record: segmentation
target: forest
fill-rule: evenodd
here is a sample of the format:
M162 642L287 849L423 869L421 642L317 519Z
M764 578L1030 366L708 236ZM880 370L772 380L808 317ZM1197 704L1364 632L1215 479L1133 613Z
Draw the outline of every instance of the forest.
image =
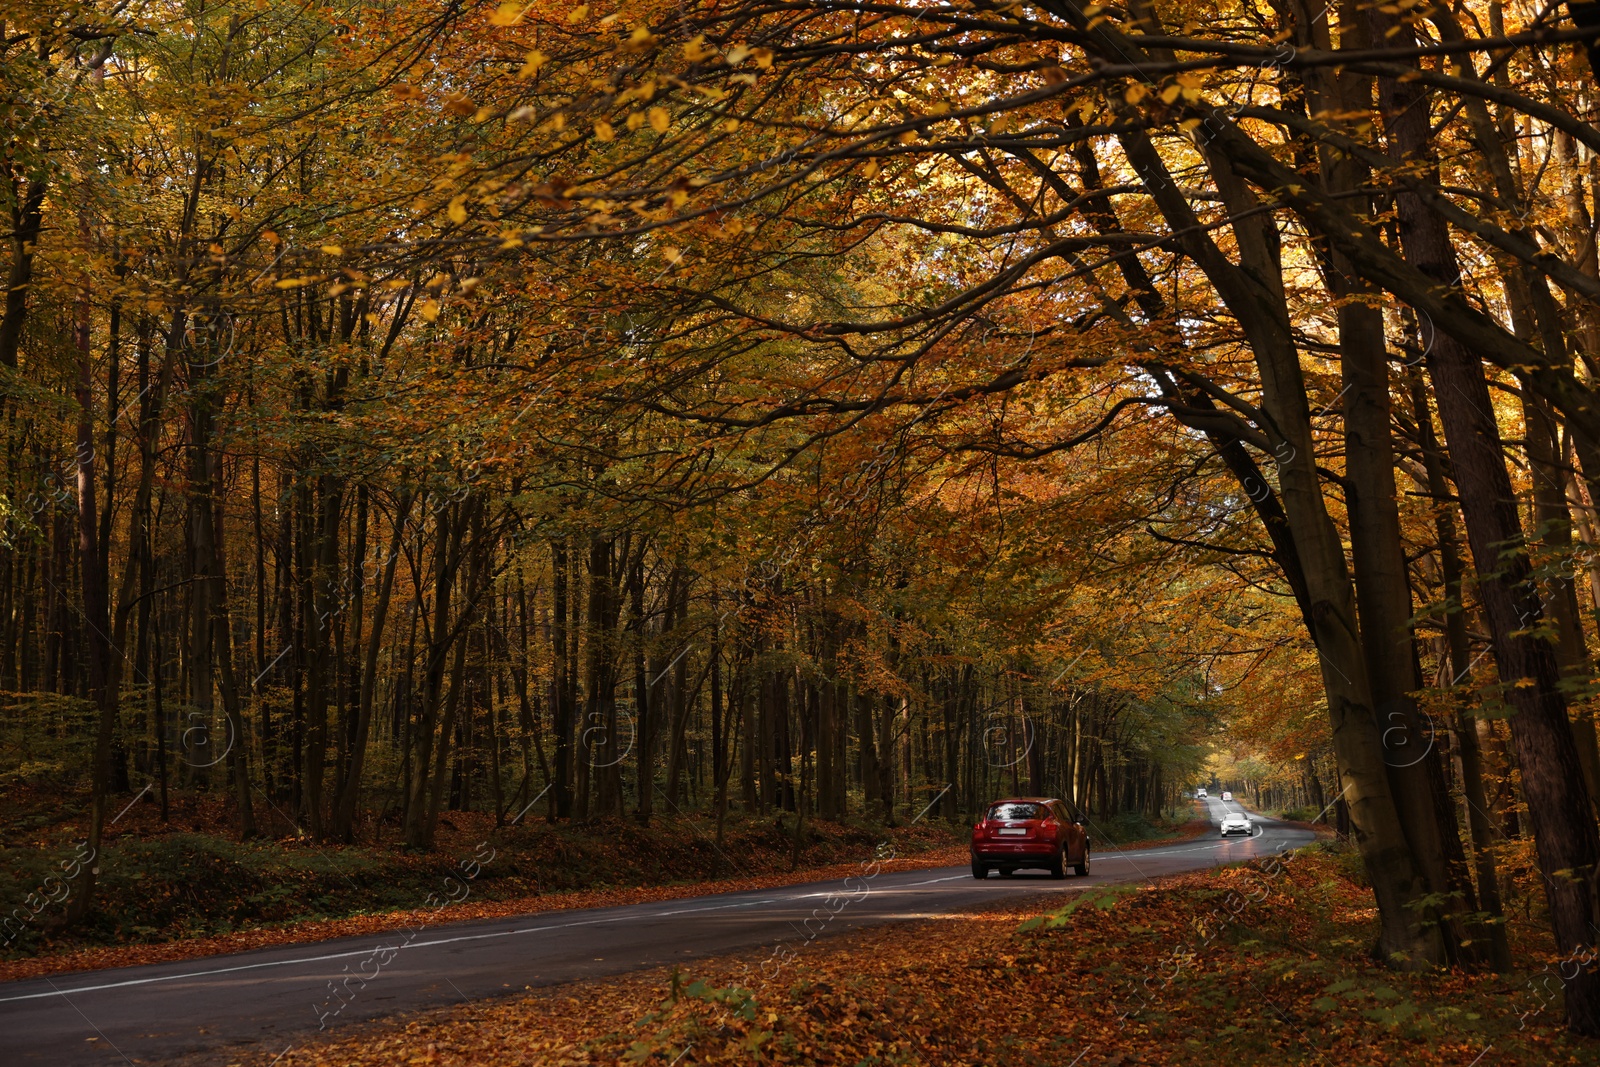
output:
M1334 824L1358 851L1377 914L1375 955L1396 970L1507 968L1506 911L1534 909L1562 955L1567 1027L1600 1036L1600 760L1593 681L1600 628L1599 14L1593 4L1126 0L699 0L578 3L356 0L7 0L0 8L5 300L0 326L0 758L6 781L81 808L91 849L127 804L217 797L235 836L433 849L445 812L586 826L740 817L966 823L996 795L1057 795L1093 821L1174 812L1198 784L1230 785L1261 807ZM67 924L94 914L96 869L74 877Z

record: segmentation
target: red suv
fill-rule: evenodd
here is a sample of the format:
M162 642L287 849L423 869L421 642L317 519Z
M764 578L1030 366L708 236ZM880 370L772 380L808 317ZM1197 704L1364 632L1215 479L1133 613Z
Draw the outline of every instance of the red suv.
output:
M1062 801L1046 798L1011 798L993 803L981 821L974 826L971 839L971 870L974 878L985 880L992 868L1007 877L1020 868L1047 869L1053 878L1063 878L1069 864L1079 876L1088 876L1090 869L1089 841L1082 820L1071 817Z

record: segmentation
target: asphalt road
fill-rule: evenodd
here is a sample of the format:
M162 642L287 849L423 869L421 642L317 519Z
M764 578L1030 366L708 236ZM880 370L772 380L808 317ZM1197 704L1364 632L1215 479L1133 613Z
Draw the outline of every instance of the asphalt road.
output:
M249 1056L264 1060L355 1021L712 956L745 953L753 966L777 966L775 952L800 951L808 939L830 936L863 926L935 916L1004 898L1078 892L1090 886L1125 883L1264 856L1310 842L1314 835L1258 816L1253 837L1207 837L1138 851L1093 853L1090 876L1056 881L1041 872L975 882L966 867L895 872L891 861L866 878L872 856L862 856L863 874L858 878L612 908L548 912L515 918L431 925L418 932L392 932L170 963L0 983L0 1064L157 1064L205 1053L223 1062ZM1240 805L1210 799L1212 822Z

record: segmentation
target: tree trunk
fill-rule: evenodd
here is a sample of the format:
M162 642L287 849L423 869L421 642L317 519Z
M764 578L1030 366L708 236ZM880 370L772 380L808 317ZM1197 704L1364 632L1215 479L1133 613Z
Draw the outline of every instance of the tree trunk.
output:
M1594 893L1589 878L1571 879L1559 871L1593 871L1600 856L1600 839L1568 718L1554 649L1531 632L1544 613L1526 554L1513 491L1502 457L1502 441L1480 359L1453 335L1440 330L1425 357L1450 455L1500 678L1512 709L1511 728L1558 945L1563 953L1585 950L1593 943ZM1413 193L1400 192L1395 200L1402 246L1408 261L1447 290L1458 285L1460 274L1445 222ZM1380 80L1380 100L1394 156L1405 165L1432 158L1426 98L1414 84L1389 78ZM1575 1033L1600 1034L1600 975L1583 969L1566 986L1567 1023ZM1372 11L1373 24L1384 32L1394 23L1384 14Z
M1430 495L1434 501L1434 517L1446 603L1451 605L1444 618L1449 656L1452 689L1470 681L1470 654L1461 580L1462 568L1442 459L1436 443L1426 392L1419 374L1413 371L1410 377L1412 407ZM1477 727L1467 709L1466 689L1458 690L1454 728L1462 771L1463 794L1467 802L1468 826L1472 841L1480 907L1495 921L1485 924L1490 947L1489 960L1496 971L1509 970L1511 961L1504 923L1494 854L1495 832L1485 791Z
M573 709L569 691L569 651L568 556L565 536L551 540L552 593L551 628L552 658L550 692L555 737L554 818L571 818L573 801L572 789L573 771L572 763Z
M109 689L111 652L106 588L98 540L96 482L94 456L92 365L88 296L83 294L74 331L77 353L77 422L76 445L78 544L83 615L86 622L86 644L89 692L98 712L91 776L91 805L88 841L89 857L78 880L77 891L68 906L67 923L80 924L92 910L111 776L111 751L117 716L116 694Z
M667 668L657 655L652 655L646 668L646 630L644 612L644 577L643 564L644 548L641 544L629 567L627 583L631 610L630 627L635 679L634 684L638 738L637 773L637 819L641 825L648 826L653 815L655 790L656 742L660 731L662 680ZM675 805L675 765L668 774L667 803ZM662 629L669 630L673 624L672 614L675 604L671 595L669 581L667 616Z
M1239 231L1239 259L1252 264L1250 271L1234 265L1204 234L1204 228L1144 134L1126 134L1121 139L1136 170L1142 175L1171 227L1186 235L1183 242L1238 320L1257 362L1263 385L1263 407L1277 434L1271 440L1284 512L1304 571L1310 605L1308 623L1319 654L1344 798L1380 911L1380 952L1385 959L1405 967L1427 968L1446 962L1450 953L1437 924L1423 920L1413 905L1433 892L1404 834L1388 780L1342 541L1326 510L1315 462L1308 400L1276 264L1276 231L1222 160L1212 153L1212 168L1231 211L1259 221Z
M348 767L336 796L333 835L341 843L353 842L358 799L372 720L381 643L385 630L396 570L413 497L409 490L403 490L396 504L387 553L383 563L361 672L357 716Z

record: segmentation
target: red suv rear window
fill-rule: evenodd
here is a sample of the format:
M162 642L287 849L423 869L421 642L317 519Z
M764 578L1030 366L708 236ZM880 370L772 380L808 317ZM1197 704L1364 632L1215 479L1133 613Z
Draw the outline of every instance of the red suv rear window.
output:
M989 821L1032 820L1043 818L1045 813L1042 805L1027 803L1000 803L991 807L987 817Z

